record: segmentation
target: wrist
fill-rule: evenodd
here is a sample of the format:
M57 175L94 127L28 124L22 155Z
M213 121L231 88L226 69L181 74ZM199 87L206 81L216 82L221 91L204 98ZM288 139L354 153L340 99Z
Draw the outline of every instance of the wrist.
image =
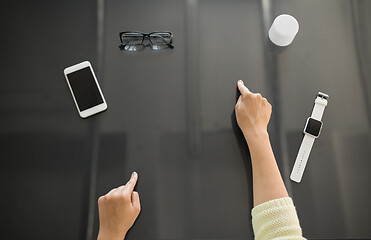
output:
M110 233L103 231L100 230L98 234L97 240L124 240L124 239L126 235L126 233L124 234L116 234Z
M260 143L262 140L269 139L269 135L267 130L265 129L259 129L261 130L254 129L256 130L243 131L244 136L246 141L248 144L248 145L258 143Z

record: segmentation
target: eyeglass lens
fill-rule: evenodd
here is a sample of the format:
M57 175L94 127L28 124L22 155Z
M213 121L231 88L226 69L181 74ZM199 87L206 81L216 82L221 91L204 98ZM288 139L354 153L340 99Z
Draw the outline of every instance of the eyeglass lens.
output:
M162 32L157 32L149 35L150 40L153 45L158 45L169 44L171 41L171 35L170 33Z
M130 32L131 33L126 33L122 34L122 42L123 44L132 45L138 45L142 44L144 39L144 35L140 33Z

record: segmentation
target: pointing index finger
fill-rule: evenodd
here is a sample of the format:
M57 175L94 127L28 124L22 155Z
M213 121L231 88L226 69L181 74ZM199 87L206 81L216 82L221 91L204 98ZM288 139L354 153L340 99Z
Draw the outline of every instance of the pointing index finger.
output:
M135 172L133 172L130 179L125 186L124 191L127 191L131 194L132 193L137 182L138 176L139 175Z
M245 86L242 80L239 80L237 86L238 84L238 88L242 96L246 96L249 92L250 93L249 89Z

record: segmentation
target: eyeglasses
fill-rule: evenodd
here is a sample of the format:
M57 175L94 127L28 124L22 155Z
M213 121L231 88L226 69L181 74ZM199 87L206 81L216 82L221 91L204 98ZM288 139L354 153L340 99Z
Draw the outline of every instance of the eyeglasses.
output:
M173 34L170 32L154 32L147 34L146 33L126 31L127 32L123 32L119 33L121 44L119 47L123 50L134 51L136 51L144 49L144 48L149 45L143 44L144 40L148 39L152 48L156 50L165 48L169 48L173 49L174 47L172 44Z

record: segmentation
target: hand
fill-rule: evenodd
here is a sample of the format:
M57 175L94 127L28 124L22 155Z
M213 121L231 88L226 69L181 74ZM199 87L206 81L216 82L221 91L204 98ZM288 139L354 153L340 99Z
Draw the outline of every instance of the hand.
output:
M244 84L242 80L238 80L238 87L241 94L235 106L235 110L237 122L243 133L247 141L248 142L261 134L267 134L267 126L269 122L271 114L272 108L270 104L267 99L262 97L259 93L255 94L249 91L249 90Z
M133 190L136 184L138 176L136 172L132 172L131 179L126 183L128 184L113 189L105 195L100 197L98 200L99 216L100 227L99 228L98 240L102 240L107 239L114 240L118 239L123 240L127 232L133 225L140 212L140 203L139 194Z

